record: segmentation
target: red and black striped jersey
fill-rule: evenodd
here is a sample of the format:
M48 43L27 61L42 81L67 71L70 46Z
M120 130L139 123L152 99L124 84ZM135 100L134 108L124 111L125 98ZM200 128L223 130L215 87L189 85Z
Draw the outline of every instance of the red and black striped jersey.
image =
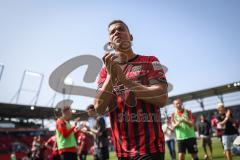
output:
M164 136L161 125L161 117L160 110L159 106L135 98L134 93L130 91L121 84L113 84L114 92L116 96L114 106L115 104L115 108L108 114L110 118L111 127L116 153L118 157L132 157L149 153L161 152L165 152L165 145ZM153 56L146 56L138 55L128 61L123 70L123 71L127 78L144 85L148 86L159 83L167 83L166 81L165 74L163 68L157 58ZM107 72L105 66L101 70L98 81L98 86L100 89L107 76ZM161 96L160 94L155 96Z

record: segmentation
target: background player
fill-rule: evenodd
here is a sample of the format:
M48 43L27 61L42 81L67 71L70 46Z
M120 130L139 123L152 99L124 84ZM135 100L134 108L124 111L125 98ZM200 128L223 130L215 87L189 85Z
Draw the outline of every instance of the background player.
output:
M186 149L191 155L193 160L198 160L198 156L197 155L198 151L197 146L197 141L195 133L195 128L194 130L195 124L191 111L187 110L183 108L182 100L180 99L175 99L173 102L173 104L175 108L175 111L176 112L172 113L172 121L174 129L175 129L176 137L178 145L179 158L180 160L184 160L185 159Z

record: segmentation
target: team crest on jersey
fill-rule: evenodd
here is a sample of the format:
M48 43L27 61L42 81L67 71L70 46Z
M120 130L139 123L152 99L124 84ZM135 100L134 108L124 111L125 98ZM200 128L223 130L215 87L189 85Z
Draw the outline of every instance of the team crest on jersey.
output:
M127 77L130 78L137 78L137 75L138 77L141 71L142 67L141 65L136 65L132 67L130 71L129 73L128 71Z
M161 70L162 68L162 64L161 66L160 62L156 61L153 61L152 64L154 70Z
M140 72L142 68L142 66L141 65L137 65L137 66L132 67L131 72L137 73L141 73Z

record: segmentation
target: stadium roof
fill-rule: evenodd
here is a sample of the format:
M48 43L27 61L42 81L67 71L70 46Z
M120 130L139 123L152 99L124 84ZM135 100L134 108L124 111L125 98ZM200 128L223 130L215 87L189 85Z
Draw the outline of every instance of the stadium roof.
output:
M9 104L5 103L0 103L0 117L10 118L14 118L33 119L55 119L54 108L46 107L35 106L34 109L30 107L33 107L29 105ZM76 112L73 117L81 117L81 120L87 120L88 118L88 116L86 112L82 110L76 110Z
M12 118L35 119L54 119L56 118L54 114L54 108L47 107L35 106L33 110L30 108L33 106L29 105L12 104L4 103L0 103L0 117ZM219 96L220 99L223 94L225 94L240 91L240 82L236 82L228 84L225 85L207 89L202 90L183 94L173 96L169 97L168 104L168 105L172 103L173 100L177 98L181 98L184 102L189 101L196 99L196 100L200 100L207 97L215 96ZM81 117L81 120L87 120L88 116L86 112L82 110L76 110L76 112L73 117Z
M194 100L194 99L199 100L209 97L214 96L219 96L220 100L223 94L231 93L235 92L240 91L240 82L233 82L235 83L231 83L224 85L212 88L201 90L193 92L177 95L169 97L167 105L171 104L174 99L178 98L182 99L183 102Z

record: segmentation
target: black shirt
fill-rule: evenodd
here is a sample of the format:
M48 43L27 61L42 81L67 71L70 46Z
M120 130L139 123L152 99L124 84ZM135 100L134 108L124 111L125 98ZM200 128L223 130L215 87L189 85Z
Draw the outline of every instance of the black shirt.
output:
M95 136L95 140L94 142L96 147L100 148L105 147L109 146L108 145L108 130L107 130L105 121L103 117L99 118L99 116L96 120L96 124L95 124L94 128L100 132L101 134L102 135L97 135Z
M210 123L206 120L203 121L205 122L201 122L201 120L198 125L198 129L199 135L201 135L210 136L211 132L211 127Z
M224 126L222 130L223 131L223 135L232 135L237 134L237 130L236 129L233 125L234 123L231 117L230 120L229 118L225 124L225 128ZM218 114L217 117L218 122L222 122L225 118L226 116L225 112L224 114Z

